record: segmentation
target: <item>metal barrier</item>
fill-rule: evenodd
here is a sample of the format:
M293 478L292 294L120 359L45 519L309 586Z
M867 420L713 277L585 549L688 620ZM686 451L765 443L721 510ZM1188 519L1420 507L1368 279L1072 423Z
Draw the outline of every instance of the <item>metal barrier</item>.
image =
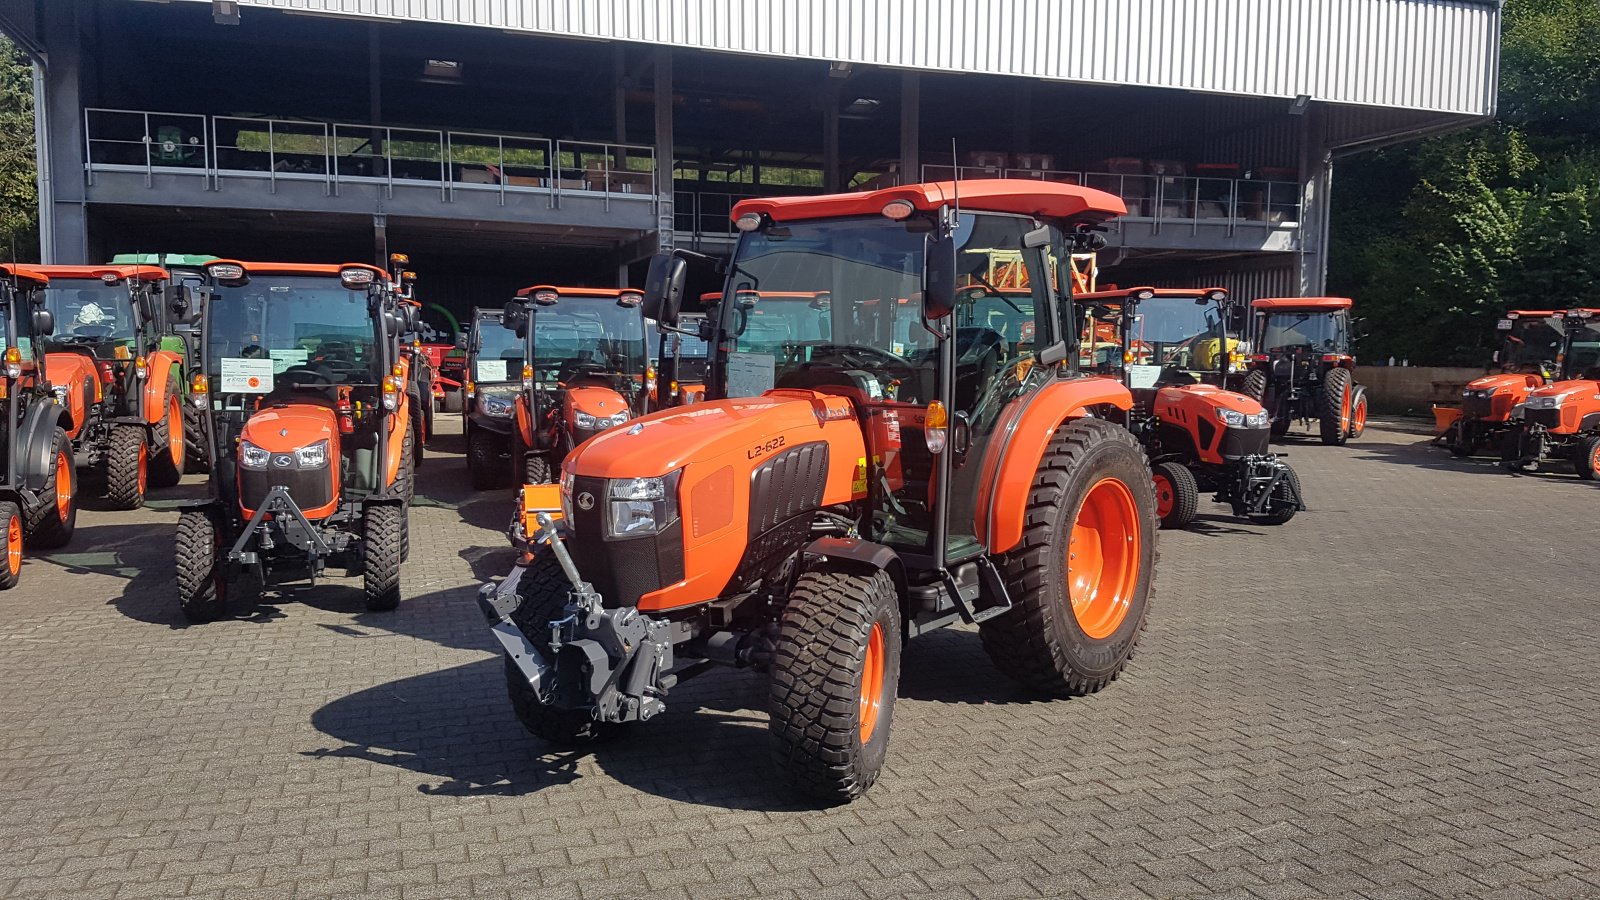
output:
M741 200L757 196L750 193L677 191L674 195L674 226L676 231L702 237L730 237L738 234L730 216L733 208Z
M342 186L380 184L391 199L397 184L438 186L442 202L454 202L457 191L496 191L503 206L510 191L548 194L550 208L558 207L563 194L600 194L608 211L613 198L654 203L657 182L655 148L640 145L550 140L542 138L305 121L105 109L85 109L86 180L92 185L97 172L143 172L147 187L153 187L156 172L203 175L207 189L219 191L225 179L265 180L275 194L280 181L321 181L325 195L338 195Z

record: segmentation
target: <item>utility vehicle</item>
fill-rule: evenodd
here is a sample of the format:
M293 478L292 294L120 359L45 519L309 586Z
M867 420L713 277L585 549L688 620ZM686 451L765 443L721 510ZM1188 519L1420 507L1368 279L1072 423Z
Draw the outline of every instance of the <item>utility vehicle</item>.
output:
M514 474L512 456L518 394L522 389L521 379L524 360L524 340L504 324L503 309L488 310L475 308L463 340L466 353L463 418L467 447L467 462L473 485L477 490L499 487L511 482Z
M1565 328L1562 310L1512 310L1497 322L1497 328L1504 336L1502 347L1494 353L1493 362L1500 370L1469 382L1465 387L1458 408L1435 406L1436 421L1444 428L1438 440L1456 456L1470 456L1489 446L1498 454L1504 451L1504 442L1521 428L1521 421L1516 415L1531 392L1555 378L1564 346Z
M1561 460L1571 463L1576 474L1587 480L1600 479L1600 309L1567 309L1562 317L1564 335L1556 380L1532 390L1522 405L1518 426L1506 442L1502 454L1505 465L1517 472L1537 468L1543 463Z
M193 306L189 287L174 284L166 269L146 265L60 266L32 267L51 281L43 293L58 329L44 338L46 376L68 413L68 433L76 450L90 467L104 471L107 498L116 509L135 509L143 505L148 488L175 486L185 472L188 446L183 410L188 350L183 339L173 333L174 302L186 317Z
M1150 469L1138 442L1107 415L1134 405L1126 386L1075 371L1069 252L1104 244L1096 226L1126 211L1115 196L1071 185L1000 179L906 185L868 193L741 201L732 212L739 235L715 325L706 402L652 413L590 439L566 459L559 486L524 487L519 531L527 549L506 579L482 587L479 602L506 654L506 680L516 714L531 733L557 741L584 741L661 714L676 683L716 666L751 667L768 674L772 750L779 775L813 796L838 803L860 795L878 778L888 748L904 640L945 625L977 622L985 649L998 668L1027 687L1055 697L1097 692L1122 672L1145 621L1158 525ZM985 272L997 254L1010 254L1029 271L1035 349L1018 352L961 306L957 290ZM678 328L686 265L682 257L658 256L651 265L645 307L664 329ZM826 295L827 302L764 306L768 292ZM782 328L754 325L765 314L792 319Z
M523 289L504 307L503 320L524 343L519 392L515 396L512 465L524 484L550 483L568 454L587 439L647 411L655 375L648 362L642 296L638 290L564 287L537 285Z
M207 266L216 290L202 313L202 369L194 376L190 397L205 410L212 465L208 499L182 509L176 535L176 579L181 610L193 621L211 620L227 612L230 586L241 570L252 569L263 584L283 571L305 573L314 581L329 564L363 576L366 605L373 610L393 609L400 600L400 564L408 552L408 520L413 438L399 338L411 325L412 308L400 302L399 288L382 269L358 263L340 266L218 261Z
M1272 435L1284 435L1295 421L1316 423L1322 443L1340 445L1364 432L1368 406L1364 387L1353 380L1355 358L1351 351L1350 298L1265 298L1252 301L1255 318L1252 342L1255 350L1239 391L1263 404L1270 416Z
M5 540L5 560L0 569L0 590L15 587L20 577L24 549L54 549L68 543L75 529L77 484L70 440L66 432L67 414L43 376L44 366L42 337L53 332L53 316L43 300L49 277L21 266L0 264L0 404L4 417L0 443L6 453L0 473L0 524Z
M1242 320L1243 308L1222 289L1161 289L1141 287L1080 295L1075 299L1088 315L1086 333L1104 334L1101 325L1114 325L1114 342L1129 350L1112 357L1106 369L1130 388L1135 403L1122 420L1145 448L1152 465L1157 507L1164 528L1182 528L1196 518L1200 491L1214 493L1215 502L1229 504L1235 514L1266 525L1283 525L1304 507L1297 474L1284 460L1269 452L1269 415L1257 401L1217 386L1243 364L1240 342L1229 334L1230 323Z

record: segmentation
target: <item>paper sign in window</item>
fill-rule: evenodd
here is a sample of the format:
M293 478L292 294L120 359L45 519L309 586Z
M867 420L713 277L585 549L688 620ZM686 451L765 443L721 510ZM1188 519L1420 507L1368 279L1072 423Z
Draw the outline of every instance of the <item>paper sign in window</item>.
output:
M1126 369L1128 380L1128 385L1131 390L1150 389L1155 387L1160 377L1161 367L1153 365L1127 365Z
M729 354L727 360L727 388L729 397L756 397L775 386L775 356L770 354L734 352Z
M220 389L222 393L269 393L273 388L275 360L269 359L220 358Z
M476 364L476 380L480 382L501 382L509 380L507 371L508 367L505 359L479 359Z

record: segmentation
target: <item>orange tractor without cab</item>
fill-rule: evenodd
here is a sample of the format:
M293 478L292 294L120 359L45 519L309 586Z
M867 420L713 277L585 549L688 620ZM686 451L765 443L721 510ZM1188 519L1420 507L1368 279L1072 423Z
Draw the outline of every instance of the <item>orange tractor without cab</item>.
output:
M518 717L533 734L557 741L587 740L660 714L674 685L715 666L748 667L767 673L772 753L780 775L806 793L832 803L856 798L876 780L887 755L904 640L945 625L977 622L984 648L999 669L1031 689L1053 696L1085 695L1105 687L1123 670L1144 624L1155 558L1157 519L1149 465L1133 435L1105 417L1134 403L1124 385L1077 372L1070 290L1071 252L1104 243L1095 226L1126 211L1117 197L1072 185L1002 180L907 185L868 193L743 201L732 212L741 237L727 270L726 297L713 324L707 401L645 415L588 440L566 458L559 486L524 487L520 525L527 549L507 578L482 586L479 602L505 652L507 686ZM1001 253L1027 268L1033 341L1023 348L965 309L960 288L979 282ZM665 329L677 328L686 267L682 256L658 256L651 266L645 309ZM789 292L827 301L766 306L764 298Z
M360 263L337 266L219 261L207 265L214 287L202 314L201 371L195 375L190 398L204 410L211 451L210 498L182 509L176 535L176 580L180 605L190 620L205 621L227 613L230 586L241 569L252 569L262 583L283 570L316 578L329 563L363 577L366 606L374 610L394 609L400 599L400 567L409 550L408 512L414 461L407 374L400 356L400 335L415 328L415 308L401 302L399 284L381 269Z
M1442 429L1437 440L1457 456L1471 456L1488 446L1497 454L1504 454L1506 441L1514 439L1522 424L1518 414L1530 393L1555 378L1565 346L1564 310L1512 310L1497 322L1497 330L1504 334L1504 345L1493 354L1500 371L1473 380L1465 386L1459 406L1435 406L1436 427Z

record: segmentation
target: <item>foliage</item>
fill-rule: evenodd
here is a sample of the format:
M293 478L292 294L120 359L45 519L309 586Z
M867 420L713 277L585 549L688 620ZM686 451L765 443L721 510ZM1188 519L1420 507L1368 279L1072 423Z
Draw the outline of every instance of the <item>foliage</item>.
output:
M13 246L21 260L36 260L38 253L38 218L31 65L23 54L4 36L0 34L0 259L10 259Z
M1415 364L1483 364L1492 346L1495 320L1507 309L1600 304L1600 151L1590 148L1600 133L1600 5L1590 0L1510 0L1505 7L1500 114L1495 123L1402 148L1376 152L1340 164L1334 196L1329 291L1356 297L1368 327L1360 352L1370 358L1405 357Z

